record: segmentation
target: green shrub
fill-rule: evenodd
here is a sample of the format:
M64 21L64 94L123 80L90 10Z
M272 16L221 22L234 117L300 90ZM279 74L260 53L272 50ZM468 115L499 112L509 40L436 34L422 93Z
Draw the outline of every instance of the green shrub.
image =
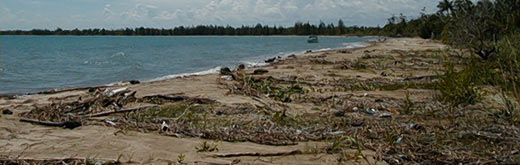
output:
M444 103L448 103L453 106L473 104L477 103L481 99L480 89L474 81L475 77L473 73L473 69L469 67L464 68L461 72L457 72L453 64L447 64L446 67L446 72L442 75L437 87L440 93L440 101Z

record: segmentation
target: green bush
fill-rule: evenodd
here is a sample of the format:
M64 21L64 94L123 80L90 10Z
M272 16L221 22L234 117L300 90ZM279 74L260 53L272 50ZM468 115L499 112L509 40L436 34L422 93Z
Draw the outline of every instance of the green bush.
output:
M446 67L446 72L442 75L437 87L440 93L440 100L444 103L448 103L453 106L473 104L477 103L481 97L480 90L474 80L475 76L473 73L471 68L466 68L459 72L457 72L453 64L447 64Z

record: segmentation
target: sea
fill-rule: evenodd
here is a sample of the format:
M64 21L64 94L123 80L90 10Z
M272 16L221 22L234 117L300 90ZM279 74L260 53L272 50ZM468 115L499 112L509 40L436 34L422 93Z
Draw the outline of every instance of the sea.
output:
M319 43L307 43L307 37L300 36L185 36L0 36L0 94L27 94L56 89L108 85L130 80L138 80L142 82L155 81L193 75L217 73L221 66L233 68L239 64L244 64L249 67L265 65L264 60L268 58L302 53L308 50L321 51L334 49L363 47L362 42L376 40L380 37L319 37Z

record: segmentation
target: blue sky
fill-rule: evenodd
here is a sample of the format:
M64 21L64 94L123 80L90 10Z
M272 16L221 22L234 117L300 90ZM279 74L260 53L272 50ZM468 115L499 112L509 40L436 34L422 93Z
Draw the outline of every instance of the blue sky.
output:
M129 27L145 27L168 28L182 25L186 26L204 24L230 25L232 26L263 24L288 26L297 21L317 23L321 20L327 23L332 22L336 23L338 19L343 19L347 25L356 25L371 26L384 25L388 17L402 13L408 16L418 16L420 11L425 7L428 14L436 11L437 0L0 0L0 30L42 28L53 29L60 27L66 29L81 28L106 28L111 29Z

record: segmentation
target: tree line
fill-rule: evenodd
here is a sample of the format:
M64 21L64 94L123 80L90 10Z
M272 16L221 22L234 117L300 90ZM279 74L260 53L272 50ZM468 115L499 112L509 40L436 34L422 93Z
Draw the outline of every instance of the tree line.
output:
M106 35L129 36L164 36L187 35L380 35L381 29L380 27L352 26L348 27L344 25L344 22L340 19L336 25L332 23L328 24L321 22L317 25L308 23L296 22L292 27L273 26L258 24L254 26L243 26L239 27L210 25L186 26L175 27L170 29L158 28L147 28L143 27L133 28L111 29L78 29L66 30L59 28L54 30L42 29L36 29L24 31L22 30L15 30L1 31L0 35Z

